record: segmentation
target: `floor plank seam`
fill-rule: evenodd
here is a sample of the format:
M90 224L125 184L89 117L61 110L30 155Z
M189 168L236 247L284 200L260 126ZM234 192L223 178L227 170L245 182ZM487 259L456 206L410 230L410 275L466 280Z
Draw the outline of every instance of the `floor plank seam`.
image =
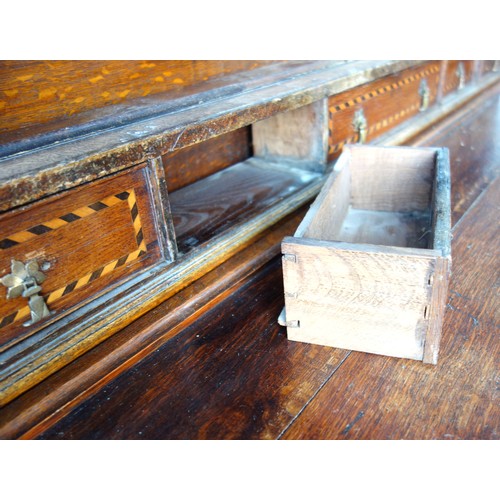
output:
M280 440L286 433L309 405L316 397L323 388L331 379L344 363L353 351L349 351L341 361L335 368L327 379L321 384L315 392L304 405L301 409L293 418L277 437L276 439Z

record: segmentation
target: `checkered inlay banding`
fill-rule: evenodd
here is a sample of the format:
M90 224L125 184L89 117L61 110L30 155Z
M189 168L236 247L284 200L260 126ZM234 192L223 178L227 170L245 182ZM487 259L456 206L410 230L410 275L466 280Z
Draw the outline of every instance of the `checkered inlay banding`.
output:
M44 296L46 303L50 305L60 298L125 265L141 257L147 252L147 245L144 239L140 217L134 189L132 189L106 198L86 206L82 207L62 216L55 218L33 227L14 234L0 241L0 250L14 246L73 222L120 203L127 202L133 224L137 248L134 252L127 254L60 288ZM30 316L30 308L26 306L0 319L0 329L20 320Z

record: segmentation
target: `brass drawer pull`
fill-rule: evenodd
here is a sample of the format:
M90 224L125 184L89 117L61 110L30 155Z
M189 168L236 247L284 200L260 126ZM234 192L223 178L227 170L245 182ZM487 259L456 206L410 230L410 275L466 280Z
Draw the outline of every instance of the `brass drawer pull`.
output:
M12 260L11 265L11 273L1 278L0 281L7 289L7 299L14 299L21 296L29 299L28 304L31 315L31 321L24 323L24 326L29 326L50 315L50 312L43 297L38 294L42 291L41 284L47 277L39 270L39 266L36 261L32 261L25 264L19 261Z
M353 121L353 125L358 135L358 143L362 144L366 142L367 135L368 131L367 121L362 108L355 112L355 115Z
M424 111L428 108L430 99L430 90L426 79L422 79L419 89L419 94L421 98L420 111Z

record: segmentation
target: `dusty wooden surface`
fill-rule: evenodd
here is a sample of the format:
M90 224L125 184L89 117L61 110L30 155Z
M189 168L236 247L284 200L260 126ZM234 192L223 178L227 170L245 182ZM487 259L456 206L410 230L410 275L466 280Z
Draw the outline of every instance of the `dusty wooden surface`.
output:
M180 189L170 195L170 203L179 251L186 252L208 241L216 235L229 230L237 223L250 219L267 208L319 179L319 175L311 172L305 172L295 169L286 169L286 164L277 164L277 168L265 164L255 157L244 162L237 164L208 178L201 180L185 189Z
M94 121L101 121L101 126L124 123L123 116L151 112L163 102L179 98L197 92L210 90L225 84L233 83L236 74L272 64L272 61L130 61L108 60L92 61L86 60L74 61L47 60L43 61L1 61L0 66L0 89L2 93L0 110L10 117L0 124L0 143L4 145L16 141L35 141L42 133L52 135L52 139L61 139L66 134L71 136L71 129L82 132Z
M284 328L277 325L276 319L283 305L281 263L275 258L262 271L244 279L238 287L186 329L113 379L59 417L53 411L51 425L25 436L49 439L125 439L204 439L244 438L333 439L498 439L500 431L500 410L496 386L499 360L498 297L498 201L500 197L500 180L494 180L498 175L500 153L494 142L500 131L498 119L499 97L494 95L456 123L443 124L437 131L419 140L422 145L449 146L452 163L453 272L444 322L439 364L435 367L409 361L287 341Z

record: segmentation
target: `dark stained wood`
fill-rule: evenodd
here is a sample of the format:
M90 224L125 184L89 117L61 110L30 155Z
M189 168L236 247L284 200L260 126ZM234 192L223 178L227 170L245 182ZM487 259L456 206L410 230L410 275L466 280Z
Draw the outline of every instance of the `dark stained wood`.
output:
M491 329L495 312L494 275L491 270L495 257L490 239L498 237L498 227L491 224L492 205L498 198L499 182L469 211L456 229L453 242L454 272L449 304L445 319L441 358L437 367L380 356L352 353L344 360L352 369L341 378L343 367L332 369L322 390L313 392L309 402L295 412L298 417L292 420L284 405L273 405L277 399L266 395L266 387L272 386L271 392L287 391L286 385L277 389L283 364L282 345L273 337L275 314L280 308L275 294L281 294L279 266L272 272L245 280L248 290L254 289L265 297L265 306L258 298L243 300L236 289L218 308L220 318L209 327L202 316L188 333L184 331L170 341L160 355L144 359L144 376L137 370L122 373L120 383L110 382L107 389L74 408L68 416L42 435L46 438L81 437L201 436L208 437L256 437L279 436L303 438L331 433L340 438L365 436L454 438L466 436L476 438L498 436L498 411L494 405L494 363L498 364L498 347ZM258 348L262 346L263 331L270 335L271 351L265 349L244 351L249 356L263 356L267 363L262 370L241 371L246 379L240 382L232 375L240 372L230 360L240 357L242 342L256 339ZM205 333L219 351L216 358L202 356L188 366L181 362L180 353L206 352L202 349ZM280 421L281 432L263 433L265 422L247 408L263 408L269 426L284 414L286 418ZM468 168L455 172L451 189L466 193ZM137 395L147 404L140 406L126 395L127 379L142 387L143 394ZM194 388L176 379L174 389L168 386L178 367ZM497 137L496 129L483 129L484 141ZM315 352L315 356L343 352L326 347ZM477 112L488 114L492 107L476 105ZM287 343L287 349L305 349L301 343ZM304 363L295 362L288 368L301 372ZM311 379L303 375L300 387L308 387ZM315 423L299 425L305 415ZM165 392L155 390L156 380L160 381ZM249 385L258 388L247 397ZM363 404L367 400L374 405L373 410ZM174 366L166 366L165 359L174 361ZM233 402L246 401L240 409ZM331 419L336 423L332 430L328 426ZM131 409L130 416L123 412L123 408ZM252 306L251 321L248 311L250 302ZM159 411L150 413L151 404ZM281 383L288 383L285 372ZM330 397L323 395L327 386ZM151 422L159 423L154 429ZM262 323L261 315L268 319ZM209 373L216 377L210 381ZM432 132L439 135L439 128Z
M81 392L83 387L85 386L85 374L83 370L80 376L73 380L70 375L64 382L60 382L65 379L59 379L60 387L59 385L59 390L54 393L51 393L50 388L50 384L44 386L43 383L38 387L36 387L7 406L0 411L0 419L2 419L5 424L4 429L8 429L12 430L11 424L19 431L22 427L24 435L33 437L46 427L40 422L41 427L37 427L37 422L46 418L46 425L49 426L58 420L60 414L66 414L65 410L61 412L61 408L65 408L65 406L68 401L67 397L71 398L68 406L75 408L75 406L72 406L74 400L74 405L83 404L80 408L85 405L84 397L92 393L92 389L89 389L89 386ZM112 366L110 365L105 365L102 369L102 371L98 361L90 370L96 378L93 379L96 387L103 382L100 381L112 381L115 376L118 372L123 372L119 369L116 373L113 369L107 371L106 366ZM142 330L140 324L137 328L135 335L131 335L132 343L140 344L143 332L147 335L148 329L147 324L143 324L144 328ZM167 296L161 288L160 285L165 285L166 282L160 282L161 280L153 281L154 293L159 292L158 301L164 300ZM139 355L136 359L133 355L127 359L126 349L121 352L124 356L125 361L121 361L122 365L131 366L138 359L143 359L143 355ZM68 374L71 370L75 369L75 363L67 366L67 372L65 367L61 372L54 374L51 378L53 384L60 373L64 373ZM252 325L248 320L245 324L245 331L254 336L259 336L259 331L252 330ZM238 295L239 286L235 289L231 288L230 282L231 284L230 278L227 277L225 282L228 286L230 293L234 293L233 297L236 299ZM225 316L224 312L225 308L221 305L219 322L214 324L222 325L225 320ZM259 310L264 314L266 314L266 305L260 304L259 308L254 311L256 316L260 315ZM249 281L249 287L255 287L255 291L259 286L261 290L265 286L255 283L252 277ZM454 178L454 185L459 189L463 189L464 185L459 178ZM188 302L186 306L189 308L192 307L193 314L197 315L196 306L196 301L192 302ZM119 304L123 299L123 295L124 291L120 291L113 299ZM172 335L178 334L183 335L182 330L186 324L182 322L178 324L180 329L175 331ZM101 354L108 348L109 344L114 338L111 338L103 344ZM123 311L125 316L129 316L126 321L130 321L134 314L130 315L128 309L124 307ZM247 422L245 434L247 436L251 436L251 424ZM102 329L104 318L106 311L109 312L109 309L104 309L103 317L98 320L96 324L100 324ZM231 314L235 314L235 316L242 314L240 309L236 310L231 308ZM149 293L148 289L138 287L137 293L140 294L143 292ZM259 321L255 321L258 328L268 328ZM87 354L91 356L98 351L99 346L91 351ZM185 137L184 133L177 142L182 145ZM115 408L118 414L121 412L121 406L119 405ZM34 425L34 432L30 434L29 428ZM169 338L170 333L167 333L168 328L167 326L165 338ZM25 422L22 417L24 411L24 416L29 416ZM471 181L474 182L473 172L471 170ZM152 316L156 313L152 311L159 311L161 308L151 311ZM197 277L201 276L201 270L200 273L194 272ZM307 384L307 379L303 379L302 384ZM226 252L225 259L232 252ZM161 345L163 341L159 340L157 346ZM158 320L161 324L161 311ZM211 133L217 134L217 131L212 130ZM145 300L147 301L151 299L149 295ZM112 331L108 332L111 336L115 331ZM276 411L281 411L281 408L278 406ZM275 275L273 273L271 278L276 279ZM266 279L265 273L261 281ZM167 309L163 309L163 314L166 313ZM208 257L211 259L210 253L207 253ZM202 324L203 319L202 317L199 324ZM357 419L362 418L363 414L360 417L356 416ZM240 330L237 335L242 335ZM216 407L220 410L221 406L220 405ZM39 406L37 402L43 402ZM160 333L158 338L163 337ZM245 243L249 242L248 237ZM207 311L208 307L202 310ZM205 268L203 272L206 272L207 268ZM203 286L202 281L199 286ZM272 287L272 283L267 285ZM213 300L217 303L217 298ZM78 372L78 367L74 373ZM100 377L95 373L100 373ZM30 401L34 405L30 406ZM48 406L43 406L45 402ZM76 399L71 400L72 396ZM213 250L218 251L215 247ZM113 358L112 354L109 358ZM57 367L61 367L60 363ZM69 392L65 392L67 388ZM73 391L72 395L67 393L71 393ZM282 428L285 429L286 425ZM15 406L17 403L19 406ZM278 390L283 391L283 389Z
M474 100L469 103L458 119L453 115L440 124L412 139L409 144L417 146L449 147L452 189L451 196L452 224L456 223L477 197L498 174L500 151L498 140L492 139L500 135L500 86L493 87L484 100Z
M245 220L249 220L256 215L277 202L298 191L320 178L319 174L288 168L286 164L275 167L273 164L267 164L258 159L250 159L197 182L185 188L176 191L169 196L179 252L185 253Z
M258 235L311 199L319 190L323 179L316 174L305 172L293 174L282 171L277 176L288 180L280 196L271 197L271 206L265 195L267 191L273 192L273 188L260 187L260 195L264 195L259 206L252 208L254 217L250 217L239 207L232 206L238 213L238 219L234 225L226 225L225 230L178 258L174 264L163 263L137 276L132 276L118 288L83 304L63 318L52 323L16 347L15 359L11 356L0 372L0 404L5 404L79 356L114 334L134 320L184 288L244 248ZM253 195L243 193L242 204L248 207L248 199ZM231 207L226 204L218 205L231 214ZM215 221L224 224L227 219L223 218ZM207 206L200 212L205 218ZM257 179L264 173L263 168Z
M500 233L497 218L492 222L491 214L498 212L500 196L500 180L496 180L455 227L452 248L454 259L454 269L450 285L449 301L445 315L439 365L432 367L426 367L400 360L352 353L318 395L293 423L283 437L290 439L498 439L500 435L500 411L495 377L500 361L500 353L498 317L499 304L496 289L498 285L496 269L500 255Z
M367 123L367 132L366 141L370 141L419 113L421 102L419 90L422 80L426 79L430 92L429 107L435 102L437 96L440 73L440 61L434 61L411 68L333 96L329 98L329 160L336 158L341 152L344 144L359 142L359 136L353 124L356 113L362 109Z
M84 404L39 437L46 439L100 439L215 439L276 438L300 411L343 360L345 353L306 344L287 342L284 333L275 320L282 305L281 264L279 259L274 259L237 294L230 297L207 313L202 320L186 330L106 386ZM124 410L119 413L115 412L114 401ZM222 314L225 319L222 324L219 320Z
M251 131L249 126L234 131L186 148L178 150L163 156L162 160L165 168L165 175L169 193L174 191L219 171L227 167L243 161L251 156Z

